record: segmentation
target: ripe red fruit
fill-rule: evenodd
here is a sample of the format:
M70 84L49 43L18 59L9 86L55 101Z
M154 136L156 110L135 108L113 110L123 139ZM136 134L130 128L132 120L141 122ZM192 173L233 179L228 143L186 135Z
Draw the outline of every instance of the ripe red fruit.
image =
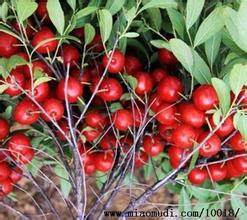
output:
M91 79L90 73L89 69L85 68L84 70L83 68L82 75L80 69L73 69L70 74L73 77L79 80L81 84L89 84ZM80 75L81 73L81 77Z
M8 34L1 31L0 32L0 56L8 58L18 52L18 47L19 46L15 45L19 43L17 39L14 37Z
M84 165L84 170L86 174L91 175L96 171L96 168L94 160L95 160L94 158L94 154L89 152L86 153L85 151L83 154L81 154L82 161Z
M43 107L45 111L54 121L58 121L59 120L63 117L64 111L64 107L61 102L61 101L58 100L53 98L49 98L48 100L47 98L43 104ZM43 112L41 116L45 121L51 121Z
M230 160L226 162L227 172L227 174L226 179L237 178L243 175L243 173L237 170L233 163L233 160Z
M247 149L247 144L242 136L238 130L235 135L234 133L234 136L232 137L231 138L229 142L232 149L236 151L243 151Z
M176 121L176 119L175 114L177 110L176 107L171 105L172 104L167 103L163 103L158 107L157 112L155 117L159 123L166 125L171 125L175 123Z
M112 134L106 134L101 140L99 145L100 145L101 148L105 150L112 149L116 148L117 146L117 141L116 137Z
M25 27L25 31L28 38L29 36L29 38L33 35L34 31L32 27L33 24L32 24L31 20L28 20L26 25ZM17 31L20 33L21 33L20 29L20 25L17 21L13 21L15 22L12 22L12 27Z
M220 137L222 138L228 136L234 129L233 121L233 117L231 116L229 116L220 127L215 133L216 134ZM209 120L210 124L213 129L217 126L214 123L213 118L212 116Z
M112 167L114 163L114 156L113 152L111 152L107 151L109 152L100 153L96 153L94 157L94 162L97 170L102 171L100 172L105 172L109 171Z
M178 123L174 123L171 125L167 125L159 124L158 130L159 134L163 139L169 143L173 142L172 141L172 136L173 130L177 128L179 124Z
M81 40L85 39L84 38L84 28L75 28L72 32L73 36L75 36Z
M182 148L189 148L193 146L195 142L197 136L196 131L191 125L181 124L183 125L179 125L174 131L173 129L172 136L172 142L173 142L175 146Z
M14 120L21 124L26 125L30 125L34 123L38 120L39 116L38 110L39 110L37 106L31 101L26 99L20 101L16 106L13 113Z
M135 56L134 56L129 55L125 56L125 63L124 65L126 73L132 75L137 72L142 70L142 66L143 68L141 61Z
M58 41L55 39L55 36L51 29L50 29L47 27L42 27L41 30L36 33L33 38L31 44L32 42L32 46L36 48L36 52L43 54L54 52L58 45Z
M114 101L119 100L123 93L123 90L121 85L117 79L111 78L107 78L103 80L99 88L98 95L100 97L105 101Z
M63 45L61 50L61 54L64 62L64 64L66 67L69 63L71 68L72 67L76 65L78 63L80 55L78 49L75 47L71 45L67 44L65 45Z
M102 41L100 34L96 34L93 40L88 46L90 49L91 47L93 51L98 52L102 52L104 49Z
M184 123L191 125L196 128L200 128L205 122L205 113L202 111L196 108L194 104L192 103L183 103L179 105L178 110L179 115L180 113L179 119Z
M148 74L150 73L142 72L138 72L135 75L136 80L137 78L137 87L135 88L135 92L139 95L143 95L149 93L153 88L153 81L150 75Z
M168 150L168 152L169 160L171 165L174 169L178 167L182 161L182 159L186 157L185 152L185 150L179 147L174 146L170 146Z
M83 95L83 87L79 80L75 78L69 76L67 84L67 89L66 86L66 80L64 79L61 80L58 85L56 89L56 94L58 98L62 100L66 100L66 95L69 103L73 103L77 102L78 98Z
M64 133L64 135L61 131L57 130L56 133L57 137L62 141L66 141L66 135L68 138L70 134L69 129L69 127L67 121L63 120L62 120L58 122L58 124L61 129Z
M1 182L0 183L0 196L5 196L12 192L13 190L13 184L12 182L9 178Z
M88 142L92 142L94 141L101 135L102 131L101 129L96 129L89 127L88 128L83 130L82 132L82 136L83 134Z
M243 174L247 174L247 156L243 156L235 158L232 161L233 165L235 169Z
M160 83L162 79L163 80L165 77L169 76L169 73L164 70L165 69L159 68L155 68L157 69L153 70L151 74L153 79L155 83Z
M175 102L181 97L180 94L182 94L184 89L181 80L174 76L167 76L160 82L157 89L157 93L162 100L170 103Z
M22 73L15 70L12 70L10 74L7 78L6 81L9 85L9 87L3 92L11 96L15 96L21 94L21 90L18 87L18 86L22 88L24 87L25 83L25 79L23 74Z
M153 112L157 112L157 111L159 107L163 102L159 96L155 93L151 95L149 101L150 108Z
M48 21L50 20L48 13L47 6L46 8L47 2L46 0L41 0L43 1L39 1L38 7L36 11L37 16L41 19L39 20L43 20Z
M8 121L2 118L0 118L0 141L4 139L8 136L9 132L9 128L10 128Z
M105 115L101 112L97 110L92 110L88 112L85 117L85 122L86 122L88 126L96 128L104 128L107 122Z
M127 153L129 151L133 144L133 140L128 136L123 136L120 140L120 145L123 152L123 153Z
M41 102L46 101L44 100L48 97L50 90L50 88L48 82L45 82L38 85L33 89L33 92L32 89L31 81L29 80L27 80L25 86L25 90L27 90L27 91L37 102Z
M121 131L125 131L133 125L133 118L132 113L128 110L122 109L120 109L116 111L113 115L113 123L116 129L117 129Z
M213 134L206 142L206 143L202 145L202 146L199 150L199 154L204 157L211 157L218 153L221 149L221 141L219 137L215 134ZM200 143L208 136L209 132L202 132L198 138L198 143Z
M140 152L136 152L134 156L134 160L135 168L140 168L146 164L148 160L148 155L143 151L138 151Z
M225 178L227 174L227 167L221 163L216 163L218 164L212 164L208 166L208 176L212 181L216 181L217 182L222 180L225 179Z
M13 183L17 183L20 179L21 181L22 175L23 177L23 172L20 168L16 166L15 168L12 168L10 176L10 180L11 179Z
M143 147L145 152L149 155L153 157L154 157L158 155L162 152L163 152L164 148L164 144L161 142L160 137L156 136L151 137L151 136L146 135L143 139Z
M207 177L207 173L205 169L203 168L204 169L197 168L193 168L195 169L192 169L188 175L188 178L190 182L194 185L200 185L205 181Z
M176 65L178 62L176 58L173 54L173 53L169 51L166 49L159 49L158 54L158 56L160 63L167 65Z
M15 67L14 70L16 70L18 72L24 73L25 76L26 73L25 72L27 68L27 65L19 65ZM16 55L22 58L27 61L29 61L29 57L28 56L25 52L19 52L14 55Z
M10 176L11 172L11 170L7 162L0 162L0 182L4 181L6 179Z
M112 52L109 53L109 56L105 55L104 56L102 60L103 65L106 69L108 62L110 62L109 66L108 67L108 72L113 73L117 73L122 71L124 67L125 58L123 54L120 50L115 50L112 55ZM112 57L110 61L110 59L111 55Z
M141 124L143 124L145 117L145 110L141 107L135 107L137 106L133 107L131 110L133 119L133 125L136 127L140 127Z
M219 103L218 99L217 94L213 86L205 84L206 85L202 85L193 91L193 101L196 107L197 108L203 111L206 111L211 109Z
M17 133L10 138L7 144L8 149L11 155L17 163L26 164L30 162L34 156L34 151L31 146L30 140L29 139L25 134L21 133Z

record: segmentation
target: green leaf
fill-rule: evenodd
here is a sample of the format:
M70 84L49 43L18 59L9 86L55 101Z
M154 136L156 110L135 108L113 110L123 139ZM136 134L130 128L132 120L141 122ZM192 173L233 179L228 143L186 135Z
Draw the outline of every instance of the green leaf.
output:
M212 67L216 58L218 54L221 42L222 35L220 32L216 34L215 35L205 42L205 50L207 57L209 63L212 69Z
M206 0L189 0L187 1L186 10L186 26L187 30L189 30L197 20L199 17L203 8L205 1Z
M40 160L36 158L35 157L27 167L30 172L31 172L33 176L37 176L39 174L39 170L42 168L43 164L44 163Z
M0 85L0 94L1 94L7 89L8 89L9 86L7 84L4 84Z
M209 204L205 203L197 203L193 208L193 212L196 213L200 213L198 214L202 213L202 216L201 214L200 218L199 217L197 218L196 217L192 219L195 219L206 219L206 212L202 210L207 210L209 206Z
M106 9L113 15L120 11L122 8L126 0L107 0L107 2L105 8Z
M247 218L247 210L246 206L241 198L235 197L237 196L232 195L231 198L231 205L234 211L234 214L238 213L238 215L234 217L238 217L239 220L246 220Z
M175 38L169 41L170 46L172 51L175 56L180 62L187 71L191 73L193 69L193 56L191 48L183 41L179 39L175 39Z
M58 164L54 169L55 174L60 178L60 186L62 193L66 199L67 198L68 198L70 192L72 187L71 186L70 182L69 181L69 177L68 173L65 168Z
M192 207L191 202L188 195L186 189L184 188L186 187L182 188L179 196L179 207L178 207L180 212L184 211L188 211L187 212L192 210Z
M11 70L16 68L18 66L27 64L27 61L23 58L22 57L17 55L14 55L10 57L8 61L7 66L8 71L12 71Z
M135 32L128 32L123 35L121 36L124 37L131 38L135 38L139 36L139 34Z
M214 9L202 23L199 28L197 32L195 37L194 44L195 47L203 43L209 39L214 35L219 32L220 32L224 25L223 19L222 16L222 8L220 7Z
M104 44L109 38L111 33L113 21L111 13L107 10L103 9L104 10L99 10L99 15L98 20L99 18L99 24L100 30L102 41Z
M167 42L163 40L151 40L150 42L154 47L159 48L165 48L170 51L171 51L170 44Z
M174 9L167 9L168 15L172 23L173 27L181 38L183 38L184 37L185 25L184 19L181 13L178 11Z
M244 64L236 64L232 69L229 76L229 81L231 89L235 95L236 97L239 94L243 87L243 86L247 84L247 64L243 65Z
M5 111L2 113L0 113L0 117L6 119L6 120L10 120L12 116L12 112L13 108L12 106L7 106L9 107L6 107ZM1 88L1 84L0 86Z
M99 189L100 189L104 186L103 185L107 180L107 175L105 173L97 171L96 176L97 174L96 180L96 184L98 188Z
M174 0L151 0L150 2L146 4L141 8L139 12L141 12L147 9L152 8L177 8L177 2Z
M34 88L41 84L52 80L52 78L47 76L43 76L45 77L41 77L37 79L34 83Z
M191 185L187 188L187 189L189 193L199 200L200 201L207 201L207 203L211 195L210 191L206 190L208 189L203 189L203 190L195 186Z
M7 66L8 66L8 59L4 58L0 58L0 76L1 76L5 79L8 77L9 73Z
M65 25L65 20L64 13L60 4L59 0L48 0L47 3L47 8L49 16L50 19L56 28L57 30L60 34L61 35L63 34Z
M222 117L222 113L220 109L219 109L215 111L213 115L213 121L216 126L218 126L220 123Z
M222 80L217 78L212 78L212 82L213 86L215 89L216 90L219 101L219 104L222 111L223 115L226 115L229 110L230 106L230 89L228 85Z
M75 11L76 5L76 0L66 0L68 4L69 4L73 11Z
M95 34L95 30L93 26L91 24L87 23L84 28L85 38L85 44L87 44L91 43L94 38Z
M207 84L211 82L211 73L209 68L205 61L204 61L196 51L192 49L193 59L193 69L191 73L196 80L201 84Z
M29 17L34 13L38 6L38 5L35 1L29 0L17 0L16 3L16 9L19 21L22 23Z
M93 6L89 6L85 8L84 8L77 12L75 16L78 18L76 19L79 19L86 16L91 14L95 12L98 8L98 7Z
M137 86L138 83L136 78L132 76L127 74L123 74L123 77L127 82L133 90L135 90Z
M128 91L127 93L125 93L121 96L120 101L122 101L125 100L123 101L130 100L134 97L132 96L131 95Z
M125 11L124 10L124 15L127 22L129 23L133 20L136 15L136 8L134 7L130 8L129 10Z
M6 21L8 13L8 6L7 2L3 2L3 3L0 8L0 16L3 20L3 21L7 22Z
M116 103L111 103L110 108L111 113L113 113L118 110L123 108L120 102L114 102Z
M247 115L240 113L242 112L237 112L234 116L234 125L236 128L241 134L245 141L246 143L247 141Z

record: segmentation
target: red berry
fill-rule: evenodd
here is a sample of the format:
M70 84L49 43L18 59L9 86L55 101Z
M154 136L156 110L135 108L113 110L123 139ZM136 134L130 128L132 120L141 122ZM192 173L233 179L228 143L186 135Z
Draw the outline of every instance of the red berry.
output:
M173 142L175 146L182 148L189 148L193 146L195 142L197 136L196 131L191 125L181 124L183 125L178 126L172 133L172 142Z
M50 20L48 13L47 6L46 8L47 2L46 0L41 0L43 1L39 1L38 7L36 11L37 16L41 19L39 20L43 20L48 21Z
M4 181L6 179L10 176L11 172L11 170L7 162L0 162L0 182Z
M81 84L89 84L91 79L90 73L89 69L83 69L82 74L81 73L80 69L74 69L72 70L70 75L75 78L79 80Z
M75 28L72 32L72 34L81 40L85 39L84 38L84 28Z
M174 169L178 167L182 161L182 159L184 159L186 155L185 154L185 150L179 147L174 146L170 146L172 147L169 147L168 152L169 160L171 165Z
M32 24L31 20L28 20L26 25L25 27L25 31L28 38L29 36L29 38L33 35L34 31L32 27L33 24ZM20 33L21 33L20 29L20 25L17 21L13 21L15 22L12 22L12 27L17 31ZM23 30L22 27L21 30Z
M157 93L162 100L168 102L173 103L171 102L175 102L181 97L180 93L181 95L183 92L183 85L181 81L181 80L174 76L167 76L160 82L157 89Z
M11 179L13 183L17 183L23 176L23 172L20 168L16 166L16 167L12 169L10 176L10 180Z
M94 162L97 170L102 171L100 172L105 172L109 171L112 167L114 163L114 156L113 152L105 152L103 153L96 153L94 158Z
M153 137L146 135L143 139L143 147L145 152L149 155L153 157L157 156L158 155L162 152L163 152L164 148L164 144L161 143L163 142L161 142L159 137L157 136L153 136Z
M108 72L113 73L117 73L122 71L124 67L125 58L123 54L120 50L115 50L112 55L112 51L111 53L110 51L108 58L105 54L102 60L103 66L106 68L110 58L111 58L110 63L108 67ZM112 56L112 59L111 57Z
M8 136L10 127L8 121L2 118L0 118L0 141L4 139Z
M218 153L221 149L221 141L220 139L217 135L213 134L206 142L206 143L202 145L202 146L199 150L199 154L204 157L211 157ZM208 136L209 132L202 132L198 138L198 142L199 144L204 141L204 139Z
M85 122L86 122L88 126L98 128L104 128L107 122L105 115L101 112L97 110L91 110L93 111L89 111L86 115L85 118Z
M232 137L231 138L229 142L232 149L236 151L243 151L247 149L247 144L242 136L238 130L235 135L234 133L234 136Z
M120 140L121 150L122 148L123 153L127 153L129 151L133 144L133 140L128 136L123 136Z
M13 113L14 120L21 124L26 125L30 125L34 123L38 120L39 116L38 110L39 110L37 106L31 101L26 99L20 101L16 106Z
M8 34L1 31L0 32L0 56L8 58L18 52L18 48L17 44L19 43L17 39L11 35Z
M177 128L179 124L177 123L175 123L171 125L167 125L159 124L158 130L159 134L163 139L169 143L173 142L172 141L172 136L173 130Z
M143 95L149 93L153 88L153 81L150 75L148 74L150 73L142 72L138 72L135 75L136 80L137 78L137 87L135 88L135 92L139 95Z
M25 84L25 80L24 75L20 72L15 71L17 70L12 70L9 76L7 77L6 81L9 85L9 87L3 92L11 96L15 96L21 94L21 89L20 91L19 87L23 88Z
M103 80L99 88L98 95L100 97L105 101L115 101L119 100L123 93L123 90L121 85L117 79L111 78L107 78Z
M9 178L1 182L0 183L0 196L5 196L12 192L13 190L13 184L12 182Z
M145 115L145 110L141 107L134 107L131 109L133 120L133 124L135 127L139 127L144 123Z
M32 46L36 48L36 52L43 54L50 53L51 53L56 50L57 46L58 46L58 42L55 38L55 36L51 29L50 29L47 27L42 27L41 30L36 33L33 38L31 44L32 42Z
M167 65L176 65L178 62L176 58L173 54L173 53L169 51L166 49L159 49L158 54L158 56L160 63Z
M40 84L36 86L33 90L32 92L32 88L31 81L29 80L27 80L25 86L25 90L27 90L30 95L38 102L43 102L48 97L50 90L49 84L46 82Z
M83 95L83 87L79 80L75 78L69 76L67 84L67 89L66 86L66 80L64 79L61 80L58 85L56 89L56 94L58 98L62 100L66 100L66 95L69 103L73 103L77 102L78 98Z
M93 51L98 52L102 52L104 49L102 41L100 34L96 34L93 40L88 46L88 47L92 48Z
M63 45L61 50L61 54L63 59L64 64L66 67L69 63L71 68L72 67L76 65L78 63L80 55L78 49L75 47L71 45L67 44L65 45Z
M193 93L193 101L196 107L197 108L203 111L206 111L211 109L215 106L218 105L218 99L217 94L213 86L212 85L208 85L204 84L206 85L202 85L196 89L195 90Z
M159 96L155 93L151 95L149 101L150 108L153 112L157 112L157 111L159 107L160 106L161 106L163 102Z
M188 175L188 178L190 182L194 185L200 185L205 181L207 177L207 173L205 169L203 168L204 169L197 168L193 168L195 169L192 169Z
M52 119L56 121L60 120L63 116L64 112L64 107L61 102L61 101L58 100L53 98L48 98L50 99L46 99L43 105L43 107L45 111ZM51 121L43 112L41 116L45 121Z
M234 129L233 121L233 117L231 116L229 116L220 127L215 133L216 134L220 137L223 138L229 135ZM213 129L217 126L214 123L213 118L212 116L209 120L210 124Z
M243 174L247 174L247 156L243 156L235 158L232 161L233 165L235 169Z
M177 110L176 107L168 103L163 103L158 107L157 112L155 117L159 123L166 125L171 125L175 123L176 121L176 119L175 114Z
M82 136L83 134L88 142L92 142L94 141L101 135L102 131L101 129L96 129L89 127L88 128L83 130L82 132Z
M192 103L181 103L178 108L178 112L180 115L179 119L184 123L191 125L196 128L200 128L205 122L205 113L202 111L196 108L194 104Z
M148 156L145 152L141 151L135 153L134 158L135 168L140 168L146 164L148 160Z
M165 69L160 68L156 68L156 69L152 71L152 77L155 83L157 83L161 82L161 79L162 81L165 77L169 76L169 73L164 70Z
M216 181L217 182L222 180L225 179L225 178L227 174L227 167L221 163L216 163L218 164L213 164L208 166L208 174L209 178L213 181Z
M233 163L233 160L230 160L226 162L227 172L227 174L226 179L237 178L243 175L243 173L237 170Z
M112 134L106 134L102 139L100 142L100 144L99 144L101 148L105 150L112 149L116 148L117 146L117 141L116 137Z
M120 109L116 111L113 115L113 123L115 128L121 131L125 131L133 125L133 117L130 111L128 111L130 110Z
M124 65L126 73L132 75L137 72L142 70L142 66L143 67L141 62L138 58L134 56L128 55L129 56L125 56L125 63Z
M66 141L66 139L67 141L66 136L69 137L70 134L69 129L68 123L64 120L62 120L58 122L58 124L61 129L64 133L64 135L61 131L57 130L56 133L57 137L62 141Z

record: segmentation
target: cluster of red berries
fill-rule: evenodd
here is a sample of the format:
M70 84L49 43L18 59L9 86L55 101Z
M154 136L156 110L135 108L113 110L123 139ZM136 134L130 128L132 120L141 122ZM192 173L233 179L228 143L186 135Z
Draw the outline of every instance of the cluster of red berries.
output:
M96 94L90 107L80 125L78 140L78 146L86 174L92 174L97 170L103 172L109 171L114 165L116 148L121 148L122 153L127 153L132 150L134 142L131 131L144 127L141 137L137 144L134 157L135 167L141 167L148 161L149 156L154 157L167 150L171 166L176 169L197 143L201 144L210 132L210 128L216 128L212 116L208 112L216 107L219 102L214 86L208 84L199 86L193 91L192 100L182 101L184 96L184 86L181 79L169 73L166 69L176 66L178 62L172 53L165 49L159 49L158 54L159 61L162 67L157 68L150 72L144 72L144 66L139 58L132 54L125 55L118 49L92 61L83 70L79 68L80 50L73 44L63 44L58 50L58 55L62 58L56 61L58 68L62 66L70 69L68 78L64 72L57 81L43 82L34 87L34 72L39 70L51 77L55 74L54 70L46 61L45 57L57 51L58 42L52 29L48 27L50 21L47 11L45 1L40 1L36 14L45 24L35 33L32 28L33 22L29 20L26 29L26 33L31 42L30 49L34 49L40 55L30 60L25 52L21 51L16 38L4 32L0 32L0 56L8 58L14 55L20 56L30 64L19 66L12 70L6 79L0 79L9 87L3 92L11 97L16 96L20 97L18 104L14 107L12 120L22 125L32 125L40 119L48 123L57 123L60 129L55 131L61 142L65 142L69 139L71 134L66 117L66 101L72 106L74 121L80 117L78 106L82 100L87 101L92 94ZM0 119L0 141L6 142L6 147L1 149L1 155L0 174L1 193L6 194L11 191L12 183L16 183L22 175L17 166L31 162L35 153L29 138L23 133L16 133L9 135L9 124L6 120ZM223 163L218 163L205 167L192 169L187 177L194 184L202 184L207 177L216 182L228 178L237 177L247 173L247 158L242 156ZM220 127L199 149L199 154L201 158L217 160L222 152L222 140L234 133L233 118L231 114ZM246 143L239 132L235 132L228 142L236 156L246 150ZM100 35L96 35L93 41L88 47L95 52L103 52ZM136 81L136 85L132 92L120 76L124 73L131 75ZM111 113L108 108L108 104L116 101L121 102L122 107ZM84 30L80 28L71 32L83 41ZM121 97L128 92L136 98L134 103L130 100L122 100ZM21 30L19 25L13 21L12 25L17 33ZM154 126L151 127L145 124L150 120L154 122ZM244 99L242 99L245 104L247 100L245 91L243 91ZM115 135L114 130L118 130L119 138ZM10 158L17 163L13 167ZM107 75L103 74L107 68ZM139 100L146 100L145 104Z

